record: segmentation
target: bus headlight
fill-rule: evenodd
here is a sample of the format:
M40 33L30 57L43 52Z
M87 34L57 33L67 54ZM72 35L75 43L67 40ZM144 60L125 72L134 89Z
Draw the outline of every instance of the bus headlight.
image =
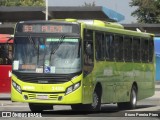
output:
M19 86L16 82L12 81L12 85L21 95L22 92L22 88L21 90L20 84Z
M74 91L80 87L81 83L82 82L77 82L79 83L76 83L71 86L70 86L67 88L65 93L66 95Z

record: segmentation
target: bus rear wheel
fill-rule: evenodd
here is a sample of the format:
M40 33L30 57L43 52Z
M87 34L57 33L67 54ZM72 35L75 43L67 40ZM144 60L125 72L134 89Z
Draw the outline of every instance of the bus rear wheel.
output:
M117 103L120 110L121 109L135 109L136 108L137 100L137 90L135 86L133 86L131 90L130 99L130 101L129 102Z
M135 109L137 104L137 90L135 86L133 86L131 92L130 98L130 102L127 103L130 110L131 109Z
M29 107L32 112L42 112L44 110L53 110L53 105L51 105L39 104L29 103Z

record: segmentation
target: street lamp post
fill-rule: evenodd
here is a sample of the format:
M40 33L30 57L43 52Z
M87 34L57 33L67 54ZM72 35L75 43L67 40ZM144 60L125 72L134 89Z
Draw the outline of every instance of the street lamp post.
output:
M47 22L48 18L48 0L46 0L46 18L45 18Z

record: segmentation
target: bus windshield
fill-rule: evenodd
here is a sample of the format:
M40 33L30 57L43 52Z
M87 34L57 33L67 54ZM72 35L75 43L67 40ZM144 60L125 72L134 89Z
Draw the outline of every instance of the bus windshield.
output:
M15 53L13 64L13 70L21 72L30 73L45 73L66 74L75 73L81 71L81 52L80 43L78 38L73 38L59 37L61 38L55 37L32 37L28 36L26 37L15 37Z

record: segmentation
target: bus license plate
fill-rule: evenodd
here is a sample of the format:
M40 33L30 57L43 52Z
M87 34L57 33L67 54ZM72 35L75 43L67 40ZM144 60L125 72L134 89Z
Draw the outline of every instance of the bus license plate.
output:
M37 95L36 98L39 99L48 99L48 95Z

